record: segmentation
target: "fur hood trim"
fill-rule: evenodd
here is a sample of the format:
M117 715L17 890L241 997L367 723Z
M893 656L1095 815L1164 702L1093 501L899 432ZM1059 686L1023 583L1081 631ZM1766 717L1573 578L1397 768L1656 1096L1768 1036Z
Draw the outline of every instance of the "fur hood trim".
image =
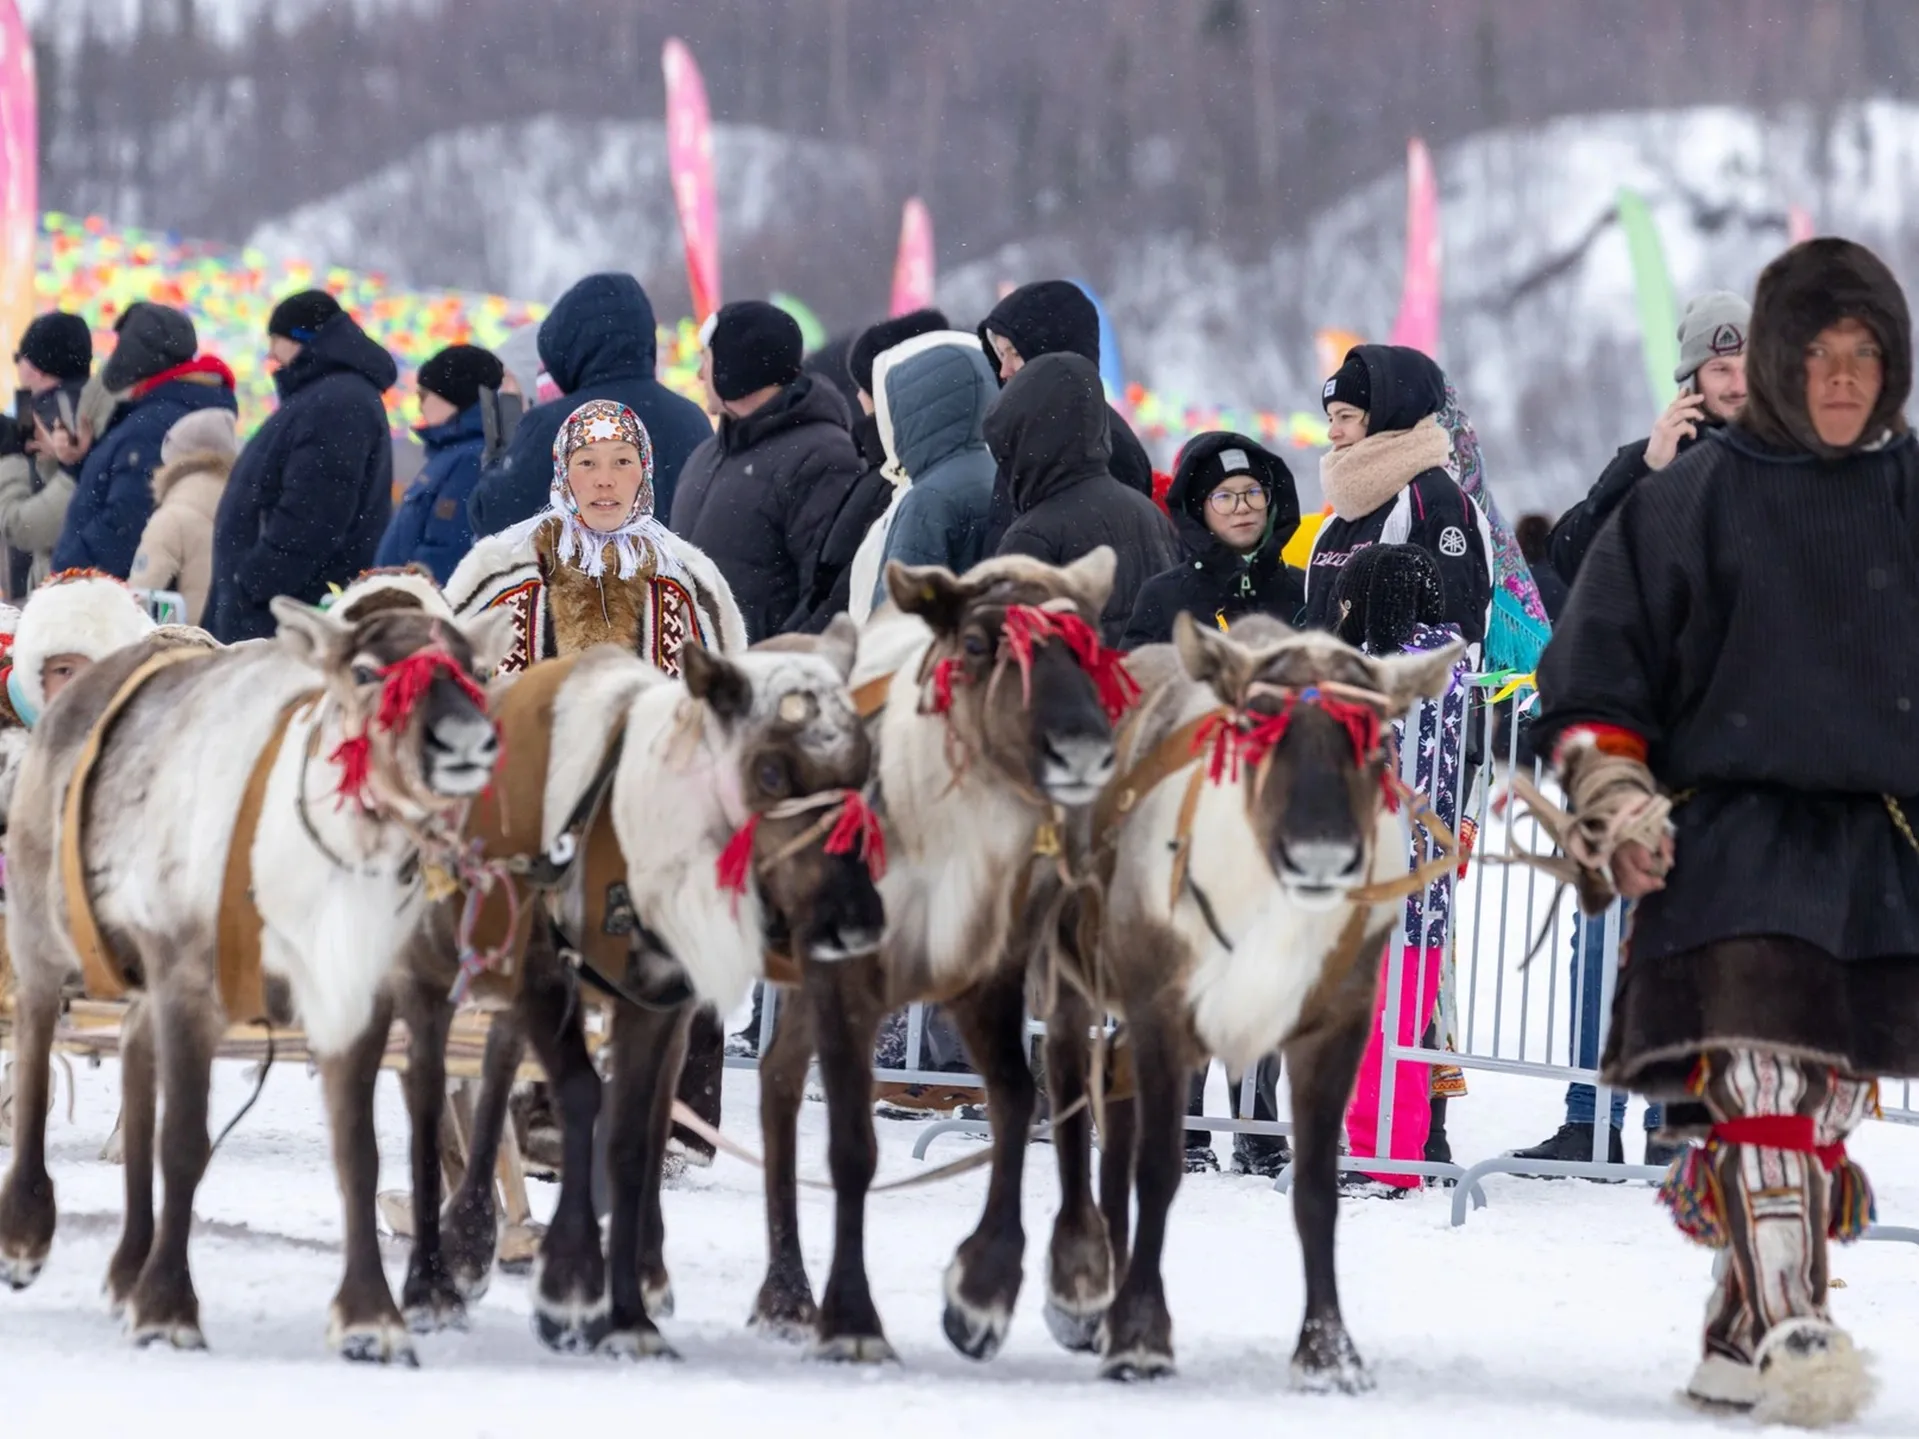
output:
M96 661L123 647L142 640L154 630L155 624L127 586L113 578L90 576L45 584L31 594L20 615L11 652L16 685L36 719L46 706L42 670L47 660L57 654L77 654Z
M330 612L349 620L386 608L416 608L432 616L450 621L455 618L454 609L433 577L416 566L365 571L336 594L326 606Z
M165 503L168 496L182 480L194 475L207 475L216 481L222 492L233 468L233 458L210 451L202 451L185 454L157 468L153 473L151 483L152 494L156 507Z
M1380 508L1425 470L1447 467L1452 457L1451 438L1430 414L1409 429L1370 434L1343 451L1329 451L1320 457L1323 495L1341 521L1353 522Z

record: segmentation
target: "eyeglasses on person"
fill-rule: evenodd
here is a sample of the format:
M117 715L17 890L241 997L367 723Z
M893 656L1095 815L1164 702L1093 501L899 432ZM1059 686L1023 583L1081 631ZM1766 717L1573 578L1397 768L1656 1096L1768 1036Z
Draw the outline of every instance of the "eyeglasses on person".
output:
M1270 496L1264 486L1243 491L1227 489L1223 487L1208 493L1206 504L1213 512L1222 516L1228 516L1237 512L1242 506L1254 513L1264 512L1268 508Z

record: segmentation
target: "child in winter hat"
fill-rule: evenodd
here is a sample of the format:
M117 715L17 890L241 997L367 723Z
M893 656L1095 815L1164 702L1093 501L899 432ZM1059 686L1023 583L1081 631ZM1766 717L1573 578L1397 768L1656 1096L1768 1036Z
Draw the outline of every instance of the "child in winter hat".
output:
M74 570L55 575L31 595L21 612L10 652L5 689L16 716L31 729L49 704L71 680L98 660L151 634L156 626L132 591L119 579L94 570Z

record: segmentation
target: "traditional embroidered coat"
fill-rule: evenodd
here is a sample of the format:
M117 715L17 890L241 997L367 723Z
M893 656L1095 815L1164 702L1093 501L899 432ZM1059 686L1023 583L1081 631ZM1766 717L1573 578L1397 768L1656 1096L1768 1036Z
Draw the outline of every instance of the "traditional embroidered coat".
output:
M703 552L682 540L673 547L684 577L657 575L650 566L628 579L619 578L616 564L608 563L604 577L596 578L556 557L560 519L551 517L478 540L445 586L448 599L462 616L501 606L511 607L518 621L516 644L500 671L516 672L539 660L568 654L605 642L631 650L669 675L679 674L681 653L689 642L732 655L748 646L743 620L726 581Z

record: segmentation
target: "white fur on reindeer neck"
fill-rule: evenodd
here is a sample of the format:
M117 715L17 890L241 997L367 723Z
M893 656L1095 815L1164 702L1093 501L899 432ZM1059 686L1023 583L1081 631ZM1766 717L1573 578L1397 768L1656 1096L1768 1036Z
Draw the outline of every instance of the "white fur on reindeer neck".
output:
M596 579L605 576L607 549L614 551L620 579L631 579L649 567L654 574L689 583L691 579L677 555L672 533L654 515L654 459L649 434L633 410L615 401L596 399L583 404L562 423L553 443L553 472L549 507L512 533L520 541L548 519L558 519L560 530L555 551L559 560ZM567 478L571 456L583 446L604 440L623 440L639 450L642 479L633 507L620 527L612 531L598 531L585 524Z

